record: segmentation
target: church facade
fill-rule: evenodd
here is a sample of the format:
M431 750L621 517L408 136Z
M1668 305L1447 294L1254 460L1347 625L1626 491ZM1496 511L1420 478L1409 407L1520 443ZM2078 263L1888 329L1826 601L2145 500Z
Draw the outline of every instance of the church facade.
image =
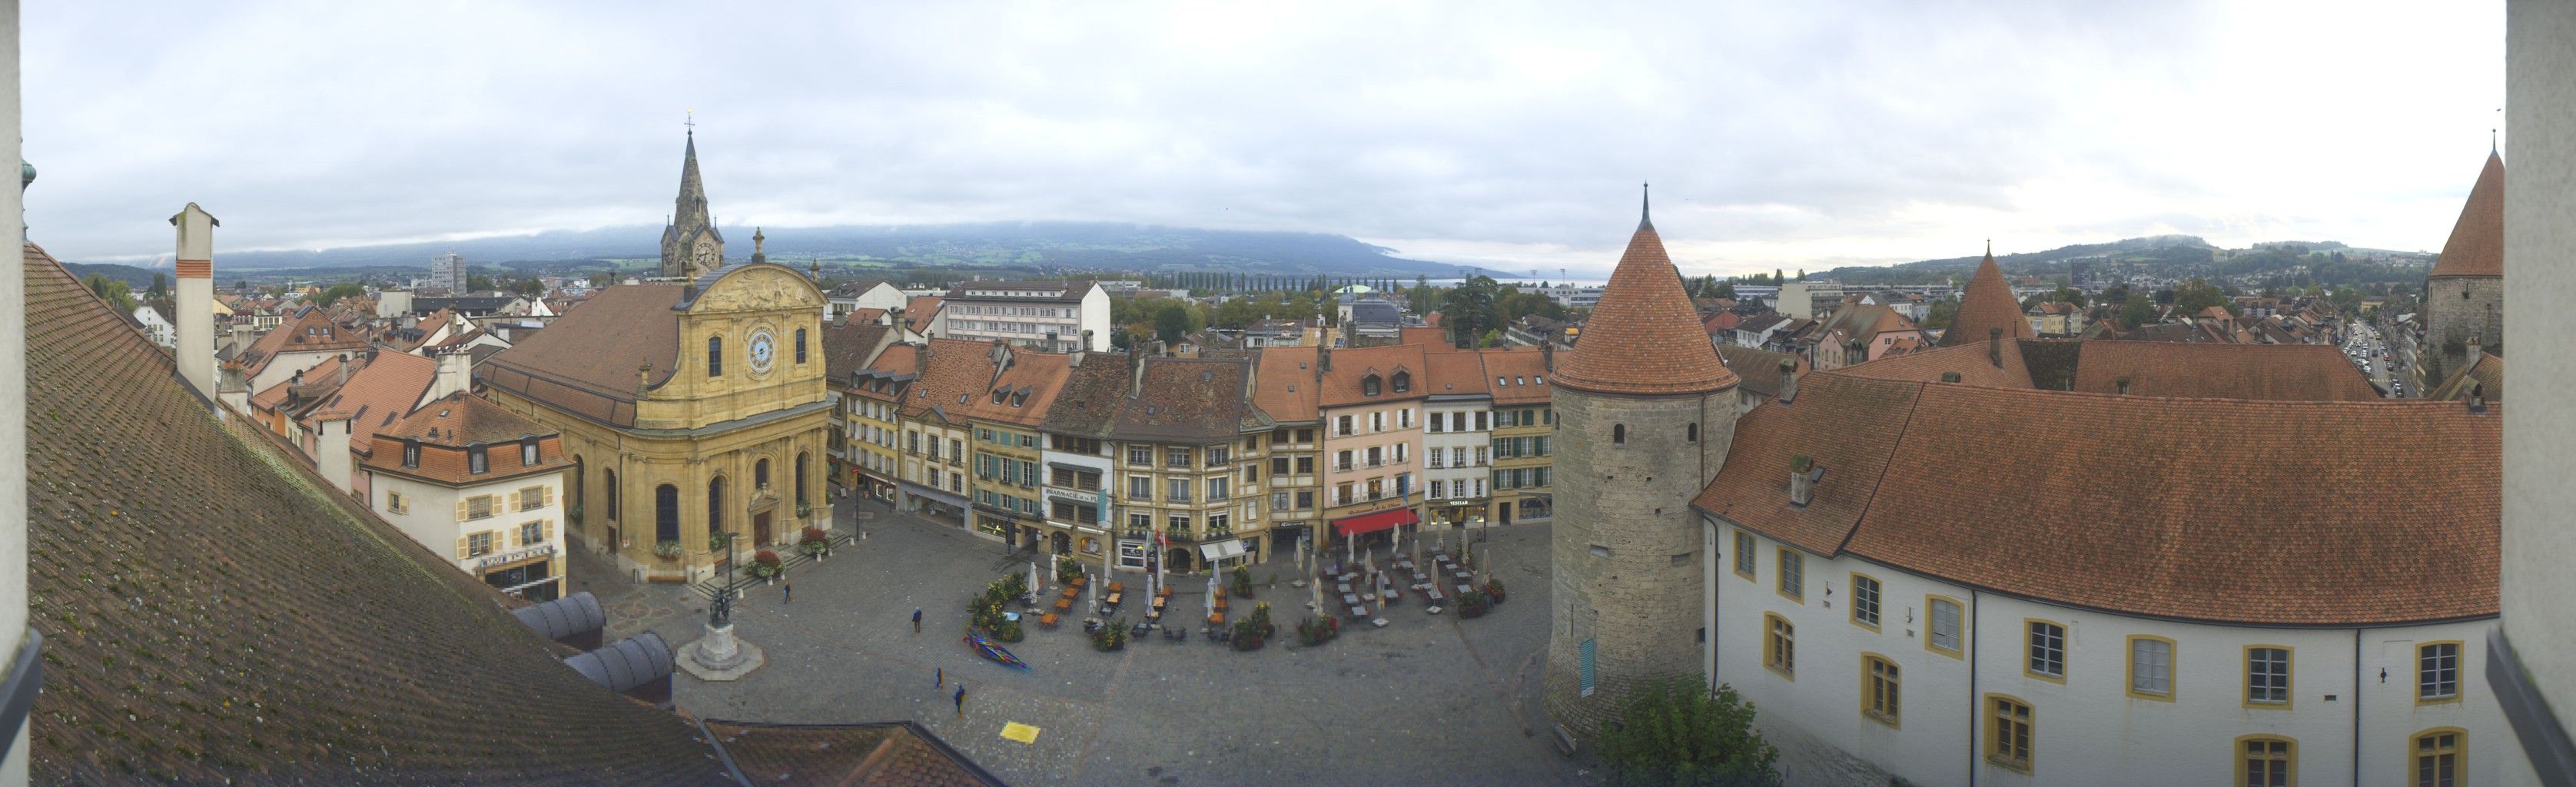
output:
M572 462L565 488L569 540L614 557L621 571L640 581L700 580L764 546L795 543L803 526L830 528L825 461L831 414L819 331L825 298L806 273L757 260L725 265L711 227L700 225L666 233L696 249L714 249L715 257L685 259L686 282L612 286L561 317L546 330L490 358L476 372L492 402L561 433L564 453ZM682 203L704 217L692 145L684 176ZM731 550L721 537L735 535Z

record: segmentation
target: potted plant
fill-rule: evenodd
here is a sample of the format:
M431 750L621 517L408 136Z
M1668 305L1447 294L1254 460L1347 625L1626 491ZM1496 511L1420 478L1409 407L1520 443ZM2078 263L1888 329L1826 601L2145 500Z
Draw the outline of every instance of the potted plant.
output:
M1123 617L1112 619L1091 634L1092 640L1096 649L1105 652L1121 650L1127 642L1128 630Z
M1481 617L1488 610L1489 600L1483 591L1472 589L1458 596L1457 603L1460 618L1474 618Z
M721 532L709 533L707 550L712 553L721 553L727 551L732 538L731 534Z
M799 551L803 554L814 557L819 561L829 552L829 542L827 534L819 528L808 527L803 529L798 547Z
M1482 590L1492 604L1498 605L1506 600L1503 585L1498 578L1488 579Z
M1004 619L994 632L995 637L1005 642L1021 642L1024 638L1024 633L1021 622L1016 620Z
M664 540L656 543L653 550L658 557L667 560L676 559L683 555L683 548L679 541L673 540Z
M1338 633L1338 619L1331 617L1319 619L1309 617L1299 623L1297 629L1301 643L1307 646L1317 646L1331 641Z
M1251 598L1253 591L1253 585L1250 572L1247 567L1238 567L1233 570L1231 578L1232 591L1234 595L1244 598Z
M751 569L753 575L774 583L775 579L783 570L782 560L775 552L764 549L756 552Z
M1029 593L1028 581L1026 577L1016 572L1005 574L996 584L1003 600L1017 599Z
M1071 584L1074 579L1081 578L1084 574L1082 565L1075 561L1067 560L1059 563L1057 578L1060 584Z
M797 516L800 520L805 519L811 519L813 508L811 502L799 501L795 508Z

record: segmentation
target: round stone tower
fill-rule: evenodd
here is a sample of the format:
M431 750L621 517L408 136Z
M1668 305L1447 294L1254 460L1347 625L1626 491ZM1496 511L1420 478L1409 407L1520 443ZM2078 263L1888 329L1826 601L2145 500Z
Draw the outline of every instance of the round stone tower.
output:
M1633 690L1667 678L1699 675L1701 658L1703 529L1689 503L1720 469L1733 433L1738 379L1719 359L1648 217L1643 217L1567 363L1556 370L1552 402L1556 419L1556 510L1552 542L1552 631L1544 678L1545 702L1553 719L1586 737L1623 711Z

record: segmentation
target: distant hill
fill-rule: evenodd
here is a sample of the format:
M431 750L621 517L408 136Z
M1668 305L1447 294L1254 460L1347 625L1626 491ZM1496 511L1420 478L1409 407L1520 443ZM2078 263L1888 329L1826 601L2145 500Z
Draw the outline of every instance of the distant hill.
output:
M990 269L1036 273L1104 271L1224 271L1277 274L1455 275L1463 266L1398 258L1392 249L1366 244L1345 236L1315 233L1237 231L1106 223L1044 222L875 227L784 228L768 234L766 250L771 260L799 264L818 257L828 267ZM430 256L452 250L465 256L472 265L530 271L554 269L568 264L659 259L659 227L625 227L448 242L393 244L304 251L249 251L220 253L219 268L238 271L394 266L425 270ZM746 259L753 249L747 228L726 227L728 258Z
M2070 273L2079 263L2103 272L2124 271L2167 277L2201 276L2213 278L2290 275L2304 267L2314 279L2332 282L2359 281L2396 281L2419 275L2432 257L2425 253L2353 248L2334 241L2290 241L2257 243L2248 249L2224 249L2191 235L2162 235L2091 244L2076 244L2038 252L2012 253L1996 256L1998 267L2008 274L2046 276ZM1877 266L1847 266L1826 271L1828 277L1850 284L1909 284L1964 280L1984 257L1980 255Z
M102 274L111 280L122 281L139 293L149 288L156 271L144 268L120 264L99 264L65 263L64 267L75 277L84 279L92 273ZM166 276L168 271L158 271Z

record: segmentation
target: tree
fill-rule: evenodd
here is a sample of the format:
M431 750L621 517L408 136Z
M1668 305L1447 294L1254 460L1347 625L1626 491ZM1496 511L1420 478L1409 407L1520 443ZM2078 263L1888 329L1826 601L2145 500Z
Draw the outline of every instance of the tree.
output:
M1499 328L1503 323L1496 311L1499 285L1489 277L1479 275L1469 279L1447 292L1441 304L1444 325L1450 328L1453 343L1464 343L1482 335L1487 331Z
M510 289L514 293L522 295L535 295L543 293L545 289L541 280L532 277L512 282Z
M1597 747L1615 785L1777 785L1781 781L1776 765L1779 752L1754 729L1755 709L1728 685L1720 684L1712 697L1702 679L1677 677L1642 689L1617 721L1602 728Z
M2156 305L2149 296L2131 291L2120 303L2119 319L2124 327L2135 328L2155 322L2158 314Z
M593 273L589 278L592 285L597 288L605 288L613 285L616 281L616 277L614 273L608 272Z
M470 274L467 283L467 290L477 292L488 291L494 289L493 282L489 275L477 274Z
M90 273L82 280L97 296L115 306L122 312L131 312L135 307L130 285L125 282L113 279L98 273Z
M1957 310L1957 302L1945 299L1934 303L1929 307L1925 319L1920 322L1919 326L1925 328L1947 328L1955 318Z
M167 297L169 290L167 273L154 272L148 293L149 297L156 299Z
M355 282L344 282L334 284L320 292L314 299L315 306L327 307L345 298L365 295L365 289L363 285Z
M2179 312L2188 315L2195 315L2211 306L2219 306L2232 315L2237 311L2234 303L2223 290L2202 279L2195 278L2178 285L2174 290L2174 304Z
M2080 306L2087 305L2084 296L2080 290L2066 286L2060 286L2053 295L2053 299L2059 302L2074 304Z
M1194 316L1191 309L1180 301L1165 299L1154 311L1154 322L1157 338L1168 343L1177 343L1197 329L1192 325Z
M1719 284L1715 290L1715 297L1725 299L1734 299L1738 298L1735 288L1734 282L1728 281Z

